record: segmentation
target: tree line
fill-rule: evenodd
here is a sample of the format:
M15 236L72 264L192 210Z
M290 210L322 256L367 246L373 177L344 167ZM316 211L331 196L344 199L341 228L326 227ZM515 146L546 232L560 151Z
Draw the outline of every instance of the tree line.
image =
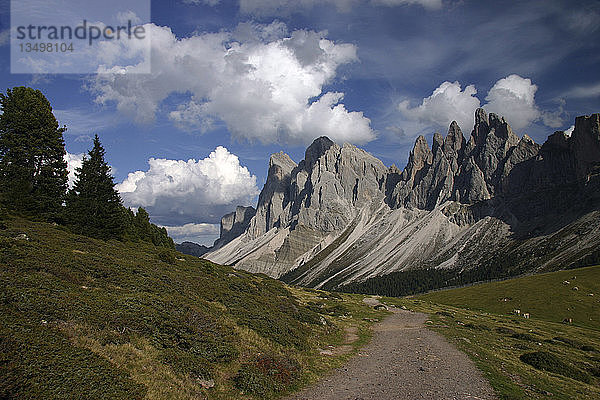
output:
M361 282L356 282L341 286L336 289L342 292L378 295L393 297L399 297L416 294L438 289L452 287L458 287L476 283L507 279L525 273L530 270L530 266L513 267L518 263L509 257L502 255L492 257L485 260L475 268L464 270L438 268L412 269L393 272L385 275L373 277Z
M72 232L106 240L112 239L149 242L159 246L174 248L174 244L164 228L160 228L150 222L148 213L141 207L136 212L124 207L105 158L105 150L96 134L92 148L83 159L81 167L76 169L76 179L73 187L68 189L68 172L65 157L66 153L63 134L66 130L65 126L60 126L53 113L50 103L41 91L26 87L16 87L0 94L0 182L0 207L3 211L67 226Z

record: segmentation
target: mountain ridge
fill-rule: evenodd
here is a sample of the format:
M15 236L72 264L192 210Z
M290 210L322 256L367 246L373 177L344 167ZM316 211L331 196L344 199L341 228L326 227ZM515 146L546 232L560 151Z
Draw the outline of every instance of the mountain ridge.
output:
M536 144L528 135L518 138L504 118L478 109L475 114L475 125L467 141L456 123L451 123L446 138L436 132L431 148L423 136L418 136L403 172L393 166L388 168L379 160L363 150L349 144L339 145L324 137L316 139L306 150L305 159L297 164L284 153L274 154L270 160L268 177L259 198L255 214L241 233L222 241L204 256L210 260L254 272L259 272L294 283L328 289L401 270L420 268L448 268L460 270L483 267L491 262L509 275L525 271L558 269L564 262L573 263L590 256L598 246L600 238L586 228L598 226L593 217L600 209L600 132L600 114L578 117L571 137L560 130L551 135L543 145ZM566 239L569 229L584 229L579 245ZM553 248L543 259L532 255L541 246ZM517 260L514 266L504 265L502 257Z

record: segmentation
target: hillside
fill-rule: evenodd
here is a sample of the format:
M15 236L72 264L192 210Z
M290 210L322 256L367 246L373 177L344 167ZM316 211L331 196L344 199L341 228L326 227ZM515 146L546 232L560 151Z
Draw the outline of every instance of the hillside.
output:
M600 303L598 298L600 289L600 266L595 266L532 276L456 289L445 290L402 299L386 298L386 302L430 314L429 326L446 337L469 355L486 376L501 399L575 399L597 399L600 395ZM571 318L573 323L562 323L566 318ZM523 317L524 312L531 315L528 319ZM520 316L513 311L520 310Z
M478 109L475 114L475 124L469 136L465 137L456 123L451 124L445 137L436 132L430 145L422 135L417 139L404 170L385 166L381 160L350 144L338 144L325 137L318 138L307 148L304 159L297 163L282 151L271 156L267 178L255 208L241 208L222 218L221 237L204 257L212 261L271 276L293 284L336 291L349 285L367 283L368 288L394 287L417 269L427 269L438 274L421 290L498 278L590 265L600 262L600 114L577 117L572 134L559 131L551 134L542 146L526 135L518 137L503 117ZM393 295L407 294L385 290L371 293ZM352 288L360 292L367 289Z
M118 399L231 399L268 398L291 390L314 379L332 367L340 365L369 335L367 318L380 318L382 313L370 310L357 297L291 289L272 279L239 271L144 243L106 242L72 234L64 228L7 216L0 224L0 377L0 398L51 399L107 398ZM351 326L358 331L359 337L344 354L322 354L322 349L344 343L345 329Z
M531 318L557 323L561 323L565 318L571 318L574 325L593 329L600 330L600 266L595 266L578 269L541 274L499 282L477 285L470 287L439 291L419 296L422 300L499 314L507 314L517 309L530 313Z

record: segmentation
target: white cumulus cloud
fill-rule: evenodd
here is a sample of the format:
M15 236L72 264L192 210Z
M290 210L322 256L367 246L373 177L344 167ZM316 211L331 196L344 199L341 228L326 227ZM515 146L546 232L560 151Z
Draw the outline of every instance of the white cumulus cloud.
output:
M499 79L489 91L485 99L487 103L481 105L480 100L476 97L477 91L474 85L470 85L461 90L460 82L444 82L429 96L423 99L420 105L411 108L408 99L399 103L398 109L403 118L408 121L417 121L424 127L433 127L437 129L446 129L453 120L457 121L463 132L467 135L471 132L474 122L474 112L480 106L484 107L487 111L505 117L514 130L519 131L525 128L535 121L541 118L544 124L550 127L559 127L562 123L564 112L564 101L559 102L558 110L552 112L548 111L542 113L535 102L535 94L538 87L529 79L514 74L505 78Z
M424 99L420 105L413 108L409 108L409 101L406 100L401 102L398 107L401 114L407 119L419 121L426 125L432 125L446 129L453 120L457 121L462 131L468 133L474 125L474 112L480 105L479 99L475 96L477 92L476 88L472 85L467 86L462 91L461 84L457 81L453 83L446 81L433 91L432 95Z
M73 187L76 179L76 169L81 167L83 158L84 157L84 153L77 154L73 154L66 152L64 159L67 164L68 176L68 187L71 188Z
M168 115L179 127L200 132L208 131L216 121L223 121L234 138L267 143L305 144L320 136L328 136L335 141L363 144L376 138L368 120L362 112L350 111L341 102L344 94L324 91L324 87L334 81L339 67L358 60L356 46L327 40L322 33L300 30L287 34L287 28L280 21L267 25L245 23L232 32L204 33L178 39L169 28L150 24L144 25L152 38L152 74L137 74L136 68L102 70L91 86L99 103L115 103L118 110L142 123L152 121L163 101L173 94L188 95L187 100L179 103ZM107 43L106 54L118 52Z
M537 86L528 79L514 74L505 78L498 80L490 90L485 100L488 102L484 107L488 112L492 112L505 117L513 129L519 131L526 127L542 115L535 102L535 94L537 90Z
M250 174L247 168L241 165L237 156L229 152L226 148L219 146L204 160L187 160L149 159L149 170L132 172L123 182L117 185L126 206L146 208L157 224L181 225L192 222L203 222L216 223L225 214L238 205L251 205L259 191L256 185L256 177Z

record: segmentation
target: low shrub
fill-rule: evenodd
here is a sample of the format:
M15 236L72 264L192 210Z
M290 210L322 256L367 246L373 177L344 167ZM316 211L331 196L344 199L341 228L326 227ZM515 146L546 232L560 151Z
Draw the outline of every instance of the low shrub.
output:
M515 332L513 329L505 327L497 327L496 330L498 333L510 335L516 334L516 330Z
M465 327L470 329L484 331L490 331L490 328L487 326L483 324L480 324L469 323L465 324Z
M174 265L176 262L176 257L174 251L171 250L167 248L160 248L158 251L157 255L159 260L164 262L168 264Z
M287 390L296 382L300 375L301 369L299 363L292 359L280 356L260 355L251 361L243 364L240 369L234 380L236 387L245 392L264 398L269 398L276 394Z
M438 315L452 318L454 318L454 317L451 313L444 311L439 311L435 313Z
M588 367L588 369L587 369L590 374L596 377L599 377L600 379L600 367L596 366L591 366L593 367Z
M543 351L539 351L537 352L527 353L520 355L520 360L525 363L530 365L539 370L545 371L557 374L576 380L586 383L591 383L591 378L589 374L566 363L554 354Z
M349 313L349 309L343 304L337 302L332 304L325 302L310 302L307 304L307 308L312 311L321 314L335 316L340 316L345 315Z
M188 375L197 379L208 379L212 377L212 368L210 363L206 359L191 352L183 352L179 349L174 348L172 349L166 349L161 352L161 358L163 362L171 367L176 372L183 375Z
M515 333L510 336L512 337L519 340L530 341L536 341L537 339L536 337L530 334L526 333Z
M596 348L590 345L585 344L582 342L565 337L559 336L555 337L554 336L554 340L561 342L577 349L583 350L584 351L591 352L596 351Z

